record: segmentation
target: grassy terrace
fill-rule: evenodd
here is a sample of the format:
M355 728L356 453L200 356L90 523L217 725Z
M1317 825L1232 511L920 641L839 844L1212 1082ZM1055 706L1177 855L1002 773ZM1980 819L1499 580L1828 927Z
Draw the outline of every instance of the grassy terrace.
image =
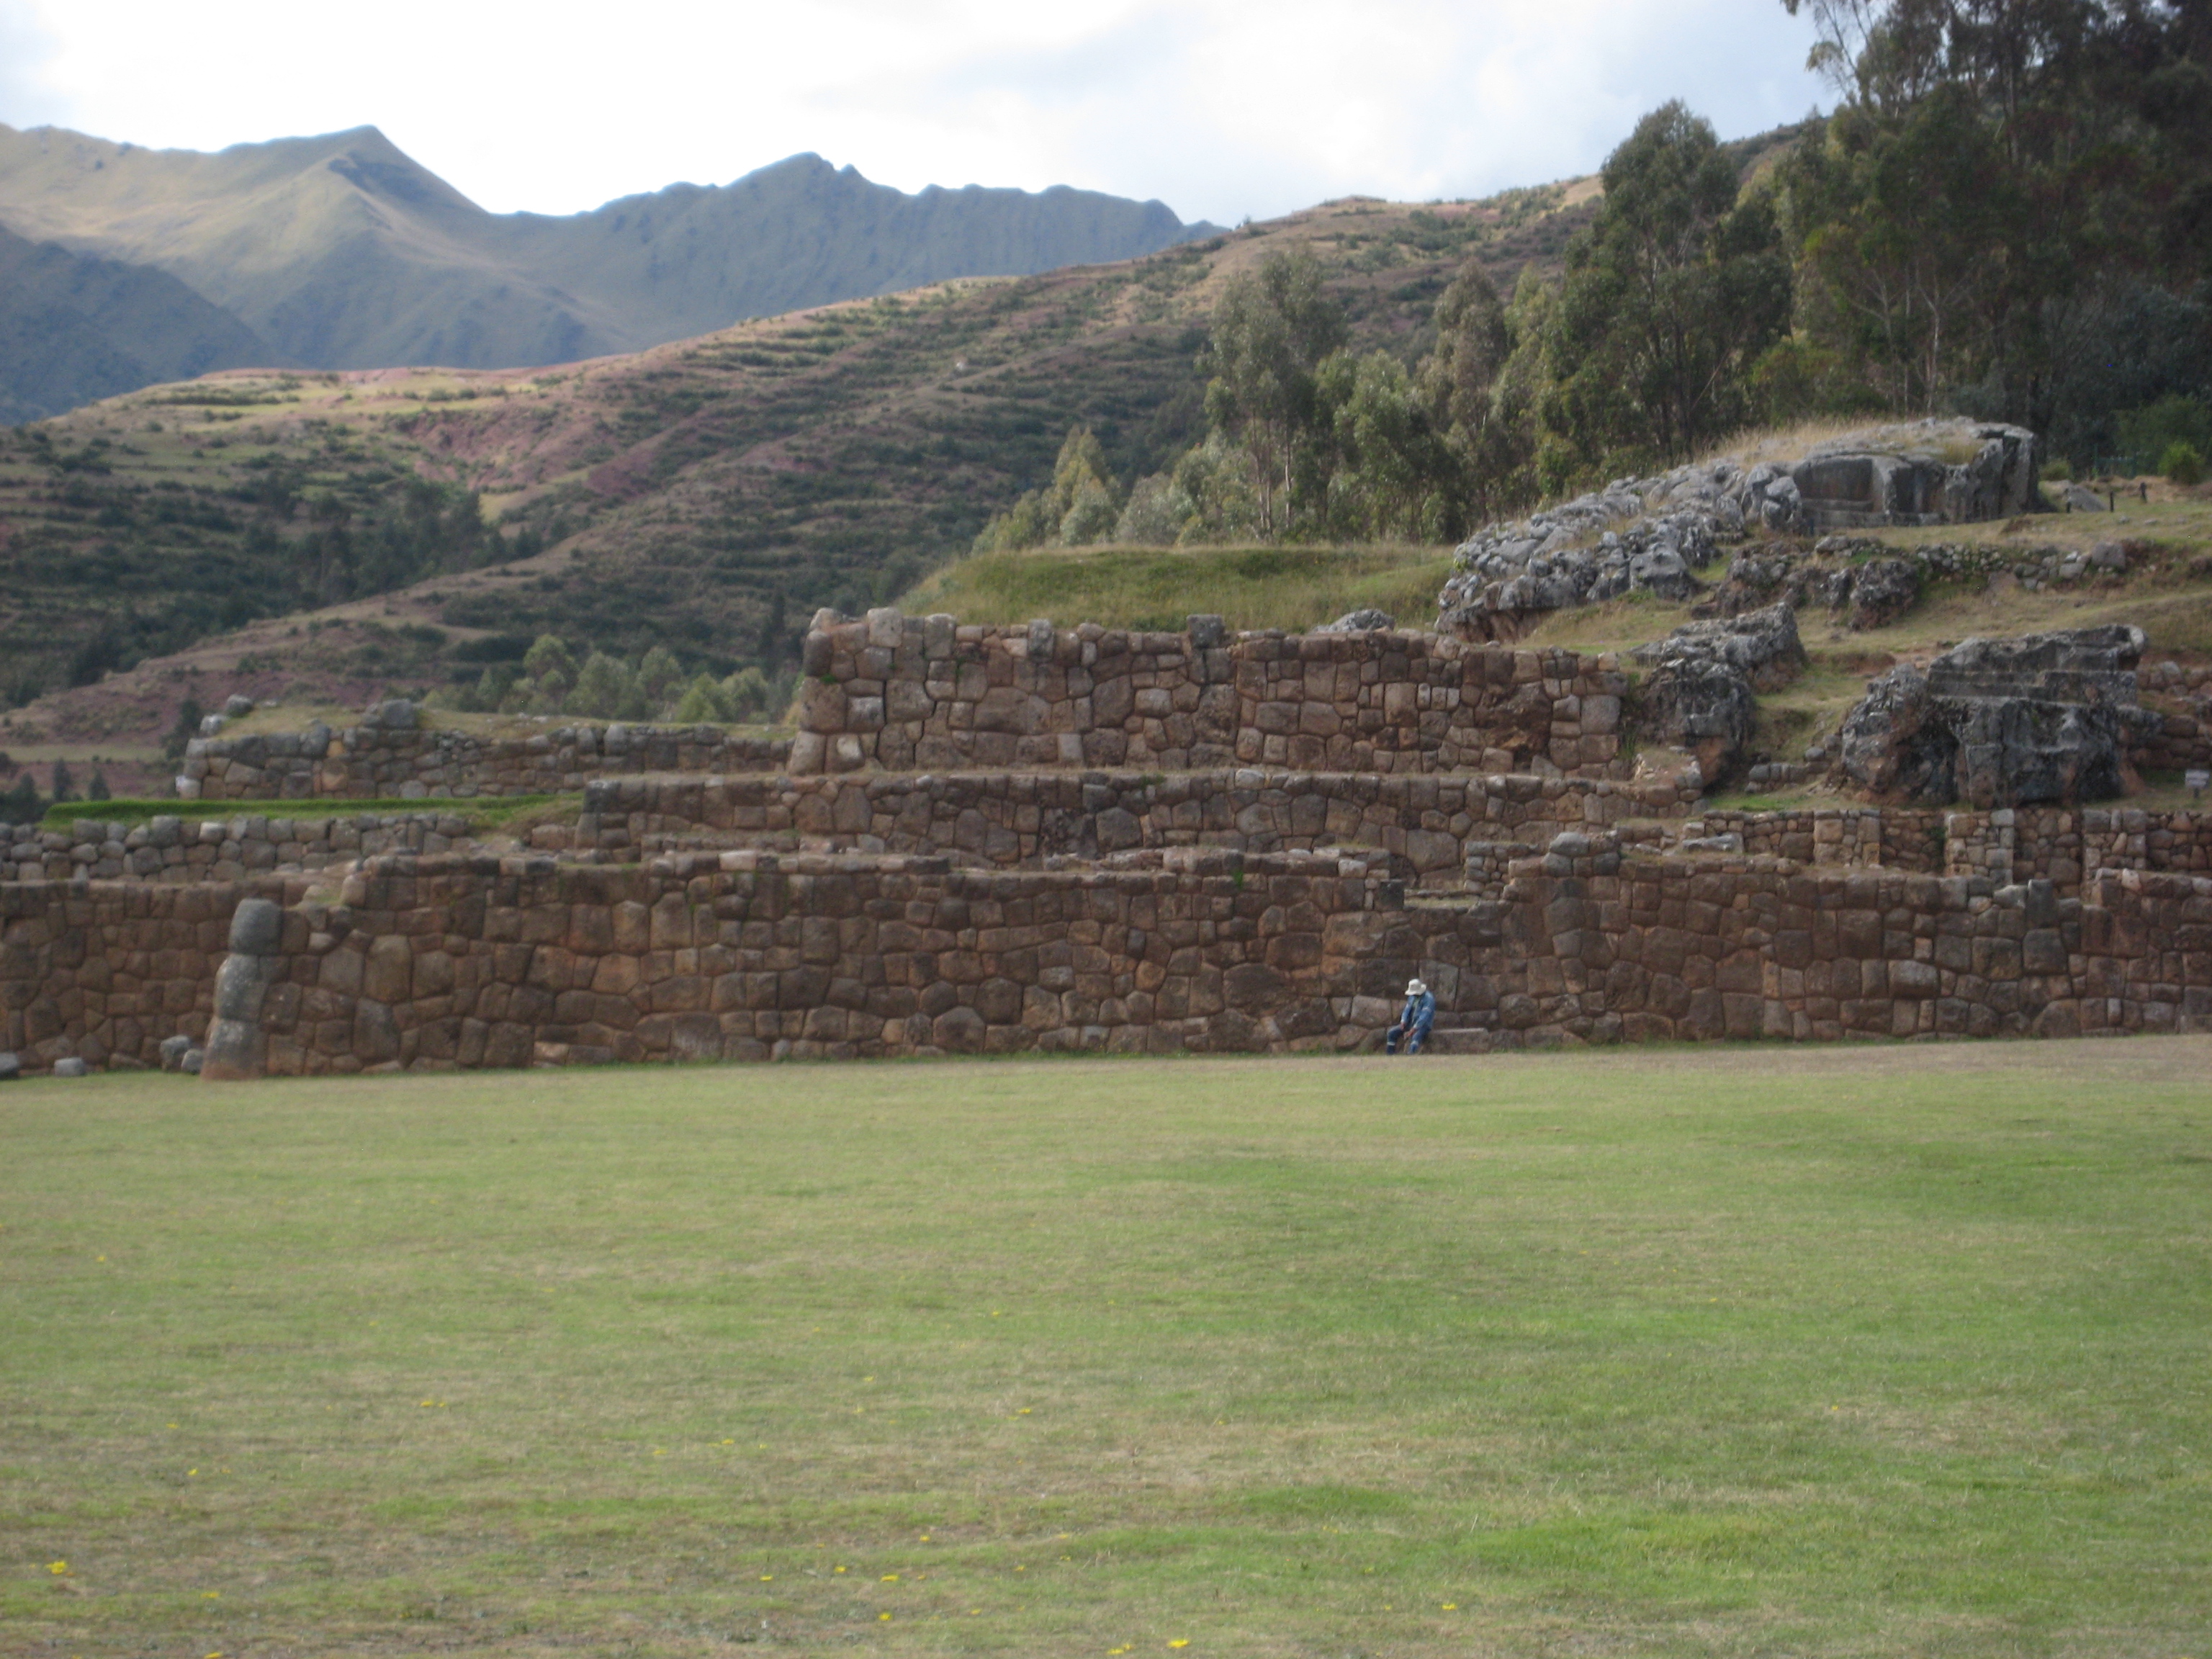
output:
M1409 628L1433 627L1437 592L1451 573L1451 549L1422 547L1273 547L1164 549L1100 547L981 555L960 561L932 575L897 601L909 615L949 611L964 623L1012 624L1046 616L1066 627L1090 621L1111 628L1180 631L1191 614L1221 614L1232 629L1308 629L1358 608L1382 608Z
M2120 1043L1597 1053L1472 1061L1067 1062L517 1073L228 1086L143 1075L16 1085L0 1106L0 1653L724 1653L734 1644L894 1654L2190 1655L2212 1639L2212 1041Z
M319 820L361 815L456 814L465 819L472 833L515 832L538 824L571 822L581 811L585 797L580 793L473 798L465 799L390 799L179 801L175 799L114 799L95 802L71 801L49 807L41 823L44 829L64 831L79 819L135 827L159 817L176 817L187 823L255 817L289 820Z

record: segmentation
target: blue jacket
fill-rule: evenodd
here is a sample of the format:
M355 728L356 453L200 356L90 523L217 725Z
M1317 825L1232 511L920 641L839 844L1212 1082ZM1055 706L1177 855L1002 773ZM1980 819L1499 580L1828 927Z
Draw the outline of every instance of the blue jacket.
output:
M1412 1030L1425 1031L1431 1026L1436 1014L1437 1006L1434 993L1425 991L1417 995L1408 994L1398 1023L1399 1026Z

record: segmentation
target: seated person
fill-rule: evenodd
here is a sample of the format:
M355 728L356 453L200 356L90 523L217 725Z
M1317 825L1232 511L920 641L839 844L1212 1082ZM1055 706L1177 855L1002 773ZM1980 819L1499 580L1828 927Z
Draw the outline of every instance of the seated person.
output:
M1386 1033L1386 1054L1398 1054L1402 1041L1406 1054L1419 1054L1431 1031L1437 1011L1436 998L1422 981L1417 977L1408 981L1406 1003L1398 1020Z

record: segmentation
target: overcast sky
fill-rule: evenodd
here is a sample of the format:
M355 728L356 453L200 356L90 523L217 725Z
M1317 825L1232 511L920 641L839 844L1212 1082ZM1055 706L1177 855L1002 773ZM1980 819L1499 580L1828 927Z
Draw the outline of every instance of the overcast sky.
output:
M198 149L370 125L489 210L569 212L678 180L719 182L807 149L890 185L1076 185L1165 201L1183 217L1234 224L1354 192L1415 200L1474 195L1592 172L1643 112L1679 96L1732 137L1801 118L1820 100L1820 84L1802 70L1810 30L1774 0L1102 0L1055 6L1029 0L628 0L628 3L404 0L349 8L301 0L0 0L0 122L60 125L122 142Z

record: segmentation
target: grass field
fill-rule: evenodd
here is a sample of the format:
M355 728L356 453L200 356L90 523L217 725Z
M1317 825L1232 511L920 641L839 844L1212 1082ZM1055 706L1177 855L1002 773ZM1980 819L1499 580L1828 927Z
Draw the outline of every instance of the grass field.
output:
M2212 1632L2212 1040L1607 1053L1474 1060L983 1063L568 1072L221 1085L145 1075L19 1084L0 1093L0 1648L5 1654L715 1653L748 1644L803 1652L1028 1655L2206 1655Z

